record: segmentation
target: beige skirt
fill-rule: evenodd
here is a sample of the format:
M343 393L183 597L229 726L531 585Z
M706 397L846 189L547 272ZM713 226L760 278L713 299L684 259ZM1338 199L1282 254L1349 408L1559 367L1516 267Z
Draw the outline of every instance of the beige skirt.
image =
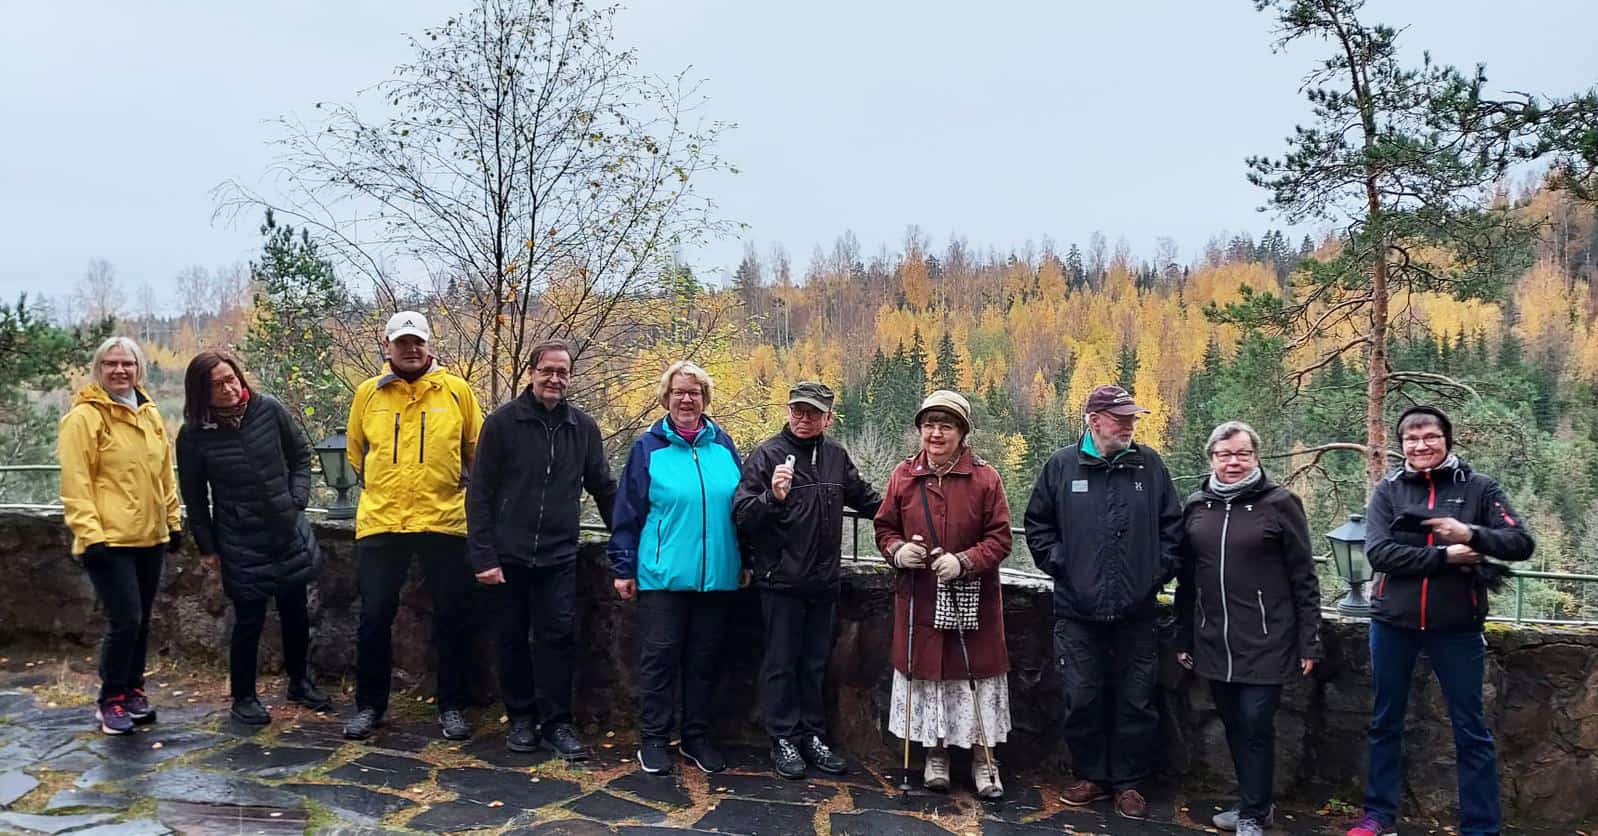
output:
M1011 724L1006 675L977 679L974 700L968 680L916 680L911 684L902 673L894 670L888 730L895 735L931 747L940 745L970 748L974 744L994 745L1006 741ZM906 701L910 702L910 727L906 732Z

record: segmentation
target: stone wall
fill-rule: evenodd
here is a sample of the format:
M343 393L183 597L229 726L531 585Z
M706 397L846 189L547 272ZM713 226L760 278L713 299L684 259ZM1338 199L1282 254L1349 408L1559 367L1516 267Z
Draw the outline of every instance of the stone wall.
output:
M1573 825L1598 821L1598 630L1492 626L1485 697L1490 721L1498 734L1506 812L1522 825ZM1371 703L1366 632L1363 622L1330 620L1323 635L1328 658L1312 677L1287 687L1278 719L1278 785L1284 794L1313 802L1333 797L1357 803L1364 766L1364 734ZM0 587L0 646L30 645L83 650L96 644L103 625L86 578L68 556L69 539L58 514L0 512L0 560L7 569ZM889 576L881 566L861 562L846 570L829 681L831 725L838 740L852 751L895 756L885 732L891 611ZM1014 730L1002 753L1010 763L1063 764L1057 672L1050 647L1050 596L1045 582L1007 578L1005 606ZM635 701L631 604L615 599L598 543L585 546L578 578L581 616L577 708L580 722L596 731L631 728ZM1163 777L1192 790L1226 788L1232 772L1220 722L1204 689L1165 652L1161 672ZM188 551L170 559L153 620L152 652L221 662L231 613L216 576ZM325 561L312 593L312 664L324 681L352 680L357 601L351 527L327 522L318 526ZM1406 811L1454 820L1453 745L1446 712L1428 667L1422 661L1410 710ZM751 593L736 593L725 640L726 680L719 713L726 736L760 739L756 676L761 651L758 602ZM396 677L405 685L429 689L428 597L414 581L406 590L395 630ZM479 607L478 698L494 699L488 608ZM274 671L281 660L275 624L265 631L263 665Z

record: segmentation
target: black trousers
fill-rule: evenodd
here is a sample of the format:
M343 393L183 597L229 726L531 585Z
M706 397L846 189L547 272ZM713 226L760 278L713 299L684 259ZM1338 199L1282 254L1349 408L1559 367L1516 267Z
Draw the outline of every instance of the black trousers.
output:
M813 735L825 736L825 705L823 686L831 652L837 601L837 592L830 591L817 595L804 595L762 590L761 599L765 636L765 647L762 668L762 694L767 732L773 738L795 740Z
M306 597L307 585L301 585L279 588L274 597L255 600L233 600L234 620L231 636L229 663L231 697L239 699L256 695L256 682L259 640L263 630L268 603L276 600L282 635L286 676L291 684L306 676L309 635L309 620Z
M440 711L465 708L469 700L470 647L467 625L474 576L466 559L466 537L433 533L375 535L358 540L358 582L361 601L357 645L357 707L385 712L389 702L392 668L391 630L413 555L421 563L425 585L432 599L434 644L437 656L437 703Z
M498 651L501 683L507 716L553 723L570 723L575 643L576 561L569 561L564 564L544 567L502 566L505 582L493 590L499 608ZM529 641L530 629L535 634L536 644Z
M1158 647L1153 615L1111 622L1096 622L1059 618L1054 625L1054 645L1064 684L1065 714L1064 732L1076 776L1118 790L1135 788L1152 773L1152 752L1160 720L1155 700Z
M109 622L101 645L99 672L102 682L99 699L103 700L143 687L150 617L160 581L167 545L163 543L155 546L135 548L109 548L103 557L84 557L83 565Z
M1239 786L1239 814L1263 823L1271 807L1274 775L1274 718L1280 701L1281 685L1253 685L1210 680L1212 695L1223 722Z
M665 745L670 741L675 711L680 704L682 718L681 731L683 740L703 739L710 736L719 651L729 592L708 592L639 591L636 627L639 639L640 737L645 744ZM680 674L681 701L677 700Z

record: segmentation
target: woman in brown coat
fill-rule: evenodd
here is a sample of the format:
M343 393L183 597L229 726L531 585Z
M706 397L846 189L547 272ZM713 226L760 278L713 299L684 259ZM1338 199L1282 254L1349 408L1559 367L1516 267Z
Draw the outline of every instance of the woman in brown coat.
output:
M973 749L973 778L979 796L996 799L1003 791L989 747L1004 742L1011 727L1007 689L1008 657L1005 643L999 565L1011 550L1010 512L998 473L968 448L970 406L963 396L942 389L927 397L914 419L921 436L921 451L895 467L875 520L877 544L886 561L897 569L893 648L894 671L889 731L926 747L924 783L928 789L945 790L949 787L948 745ZM964 632L964 654L959 632L934 627L938 584L973 578L979 585L976 629ZM913 637L907 630L913 609ZM974 696L966 676L975 680Z

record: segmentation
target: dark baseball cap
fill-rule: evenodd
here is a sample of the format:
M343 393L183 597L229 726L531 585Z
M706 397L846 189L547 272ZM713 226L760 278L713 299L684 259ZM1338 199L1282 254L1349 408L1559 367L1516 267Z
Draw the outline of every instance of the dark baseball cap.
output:
M828 412L832 411L835 395L831 388L822 383L810 381L803 381L794 385L790 390L788 404L804 403L814 407L822 412Z
M1120 416L1151 412L1152 411L1135 403L1131 394L1120 385L1108 384L1096 387L1088 396L1084 409L1085 413L1105 412Z

